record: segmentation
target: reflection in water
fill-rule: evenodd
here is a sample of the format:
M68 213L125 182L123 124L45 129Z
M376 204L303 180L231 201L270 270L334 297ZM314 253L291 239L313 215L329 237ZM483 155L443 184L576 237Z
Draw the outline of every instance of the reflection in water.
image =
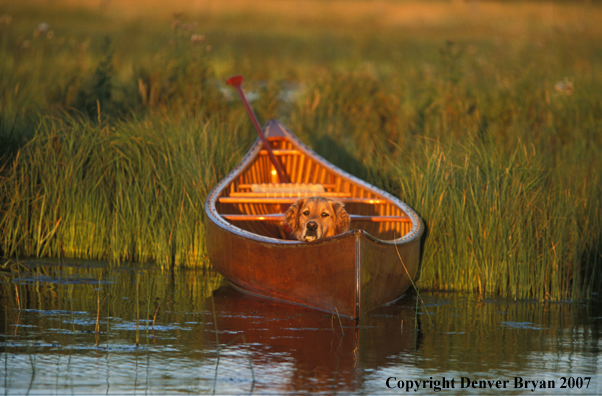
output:
M228 286L216 291L213 295L217 317L220 341L227 343L244 334L253 367L273 367L287 378L286 390L292 392L302 389L311 392L330 392L334 390L355 390L361 383L361 372L371 372L386 363L388 355L411 355L416 348L417 331L413 328L403 330L400 318L405 318L408 325L414 321L412 308L401 304L390 305L379 309L357 323L353 319L343 318L302 307L275 302L245 295ZM254 387L259 391L269 390L272 384L261 382Z
M454 387L445 393L499 393L500 389L462 388L466 381L507 381L509 393L524 393L525 389L514 389L514 379L555 381L555 393L600 393L601 385L600 333L602 314L599 305L478 299L472 294L423 293L431 321L423 310L416 311L416 298L410 297L375 311L357 322L306 308L250 297L223 285L217 274L190 271L164 272L148 267L112 267L102 263L76 262L58 264L36 261L24 266L3 266L0 299L0 385L6 393L94 393L113 394L143 392L166 394L178 392L228 394L255 393L405 393L408 384L422 381L420 391L431 392L438 379L454 380ZM560 389L562 376L575 378L572 388ZM589 387L577 387L577 379L591 377ZM386 388L388 378L390 386L405 386L394 390Z

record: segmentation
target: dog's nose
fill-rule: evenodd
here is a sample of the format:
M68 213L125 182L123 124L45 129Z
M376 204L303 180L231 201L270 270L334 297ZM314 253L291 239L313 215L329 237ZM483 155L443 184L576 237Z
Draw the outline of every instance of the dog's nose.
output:
M315 231L318 227L318 224L314 221L309 221L306 226L307 230L311 231Z

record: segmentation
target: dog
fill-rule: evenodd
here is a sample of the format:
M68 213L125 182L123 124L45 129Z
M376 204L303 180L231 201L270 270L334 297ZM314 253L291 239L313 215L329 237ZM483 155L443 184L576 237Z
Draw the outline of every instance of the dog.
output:
M318 239L330 237L345 232L349 229L350 217L344 208L344 204L338 201L322 197L312 197L310 198L300 198L294 204L289 207L285 213L285 222L291 231L291 237L302 241L311 242Z

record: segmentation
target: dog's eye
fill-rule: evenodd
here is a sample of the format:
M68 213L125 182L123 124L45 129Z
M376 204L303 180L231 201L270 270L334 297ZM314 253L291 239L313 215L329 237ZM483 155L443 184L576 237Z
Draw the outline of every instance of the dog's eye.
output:
M325 218L326 217L330 216L329 213L325 212L320 215Z
M309 210L307 210L302 213L303 215L308 216L310 214Z

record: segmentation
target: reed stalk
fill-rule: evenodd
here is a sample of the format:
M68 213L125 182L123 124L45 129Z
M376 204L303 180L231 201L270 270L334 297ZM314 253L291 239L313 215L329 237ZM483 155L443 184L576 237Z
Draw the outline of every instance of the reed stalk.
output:
M213 384L213 390L212 394L215 394L217 386L217 380L218 370L220 359L220 352L221 348L219 343L219 339L217 321L217 314L215 308L215 304L213 294L211 294L211 300L212 310L214 325L215 336L216 350L217 354L215 372Z
M139 328L140 310L139 291L140 279L140 275L138 271L136 274L136 320L135 339L135 343L136 347L139 347Z
M396 244L395 245L396 251L399 259L412 285L413 290L416 292L417 298L416 307L415 309L416 315L417 317L419 308L418 303L419 300L423 308L426 313L430 323L431 327L433 327L433 323L431 319L430 315L422 298L420 295L420 291L407 269ZM416 316L415 325L415 330L419 329L418 328L418 321ZM402 329L403 327L403 319L402 321Z
M335 306L335 312L337 315L337 316L339 323L342 334L344 336L345 334L342 324L340 316L338 312L338 310Z
M101 289L102 271L101 272L98 280L97 301L97 312L96 319L95 332L97 337L100 331L100 312L101 308L100 293Z

